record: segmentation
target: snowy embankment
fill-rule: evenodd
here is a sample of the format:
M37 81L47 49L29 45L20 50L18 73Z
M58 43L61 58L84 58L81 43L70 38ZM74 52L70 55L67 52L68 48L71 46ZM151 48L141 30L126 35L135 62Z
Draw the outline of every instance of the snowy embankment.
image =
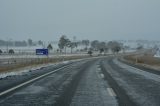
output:
M15 70L13 70L10 72L4 72L0 73L0 79L2 79L6 77L17 75L23 75L29 72L34 71L38 71L40 69L51 66L55 66L59 64L66 64L72 61L62 61L64 62L56 63L52 63L40 65L34 66L30 66L23 68Z
M0 55L0 59L11 59L24 58L42 58L55 57L63 57L76 56L85 56L89 54L86 53L78 53L74 54L54 54L46 56L47 55L42 56L44 55L34 55L36 54L30 55Z
M19 69L13 70L9 72L10 71L6 72L1 72L0 75L0 79L2 79L9 76L20 75L24 75L29 72L34 71L38 71L40 69L45 68L50 66L54 66L62 64L68 64L70 62L75 62L80 61L85 59L75 59L73 60L68 60L60 62L54 63L43 64L35 66L30 66ZM89 58L84 58L87 59L91 59Z
M159 58L160 58L160 55L154 55L154 57Z
M154 56L154 57L159 58L160 58L160 52L157 52Z

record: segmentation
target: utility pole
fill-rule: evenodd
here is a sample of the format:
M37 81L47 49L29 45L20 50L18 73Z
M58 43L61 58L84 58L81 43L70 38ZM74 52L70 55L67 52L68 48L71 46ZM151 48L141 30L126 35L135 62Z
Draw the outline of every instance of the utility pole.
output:
M8 54L9 52L9 43L12 39L7 38L7 46L6 44L7 48L6 46L7 52Z
M9 43L7 39L7 55L8 53L8 43Z

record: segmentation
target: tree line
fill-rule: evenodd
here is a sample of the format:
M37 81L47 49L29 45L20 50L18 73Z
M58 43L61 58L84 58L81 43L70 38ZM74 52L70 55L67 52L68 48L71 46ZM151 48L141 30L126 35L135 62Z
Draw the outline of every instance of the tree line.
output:
M23 40L24 41L18 41L4 40L0 40L0 46L10 46L23 47L30 46L43 45L43 42L41 40L37 41L33 41L32 39L28 39L27 41Z
M65 54L66 53L66 49L69 48L71 49L71 54L73 49L78 47L79 45L83 45L85 46L84 51L86 51L89 53L87 54L91 54L95 51L99 51L99 53L103 53L103 52L105 53L109 51L107 50L111 50L113 53L117 53L123 49L123 44L116 41L103 42L96 40L92 41L88 40L83 40L78 42L72 41L64 35L62 35L59 40L58 46L60 50L61 53L64 49Z
M73 49L77 48L79 46L83 46L84 48L79 51L89 52L87 53L91 55L92 55L92 53L96 51L96 52L103 53L107 53L109 50L114 53L118 53L120 51L124 49L123 44L119 42L115 41L111 41L107 42L99 41L97 40L91 41L87 39L79 41L70 40L66 35L62 35L59 40L57 45L58 45L59 49L58 47L57 52L63 53L62 52L66 54L66 53L67 48L70 48L70 53L74 52L73 51ZM43 48L46 48L50 51L53 50L53 47L51 43L49 43L46 47L44 46L44 42L40 40L39 41L35 43L32 39L28 39L28 41L15 41L14 44L16 46L33 46L37 44L38 45L42 45ZM8 41L0 40L0 46L6 46L13 45L12 43L14 42ZM15 52L12 50L9 52L13 54ZM0 54L3 52L1 49Z

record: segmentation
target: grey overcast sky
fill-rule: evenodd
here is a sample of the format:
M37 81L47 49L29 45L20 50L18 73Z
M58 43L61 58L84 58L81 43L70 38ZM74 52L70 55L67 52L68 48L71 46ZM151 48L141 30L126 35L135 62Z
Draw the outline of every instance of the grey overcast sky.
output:
M71 38L75 35L77 39L87 39L94 40L96 39L101 40L130 39L143 39L156 40L160 40L160 0L0 0L0 39L27 40L25 39L31 38L34 40L45 40L49 41L54 40L58 40L60 36L64 34Z

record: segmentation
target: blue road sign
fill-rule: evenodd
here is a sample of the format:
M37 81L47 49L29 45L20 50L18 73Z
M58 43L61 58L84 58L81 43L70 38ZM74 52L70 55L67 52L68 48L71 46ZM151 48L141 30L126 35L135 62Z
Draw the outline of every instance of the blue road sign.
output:
M36 55L48 55L48 49L36 49Z

